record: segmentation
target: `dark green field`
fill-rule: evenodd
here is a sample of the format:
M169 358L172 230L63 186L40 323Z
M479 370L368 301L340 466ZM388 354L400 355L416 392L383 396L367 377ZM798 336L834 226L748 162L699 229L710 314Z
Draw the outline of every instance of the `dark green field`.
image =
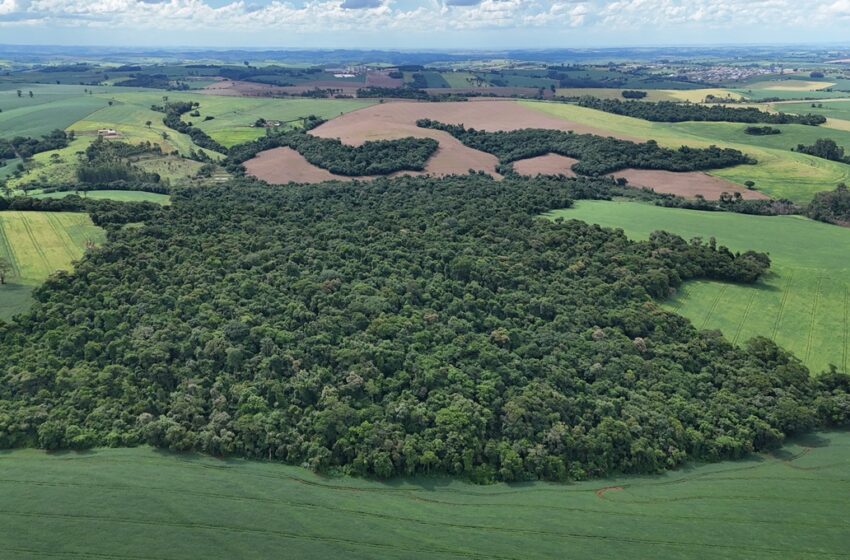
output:
M384 484L349 478L324 478L299 468L266 463L172 454L147 449L103 449L85 453L48 454L32 450L0 452L0 547L4 558L27 559L67 558L152 559L156 560L266 558L477 558L526 559L538 558L757 559L836 559L850 557L850 520L847 516L850 458L850 432L812 434L771 454L753 456L741 461L691 467L661 476L600 480L568 485L543 484L478 486L442 479L402 480Z

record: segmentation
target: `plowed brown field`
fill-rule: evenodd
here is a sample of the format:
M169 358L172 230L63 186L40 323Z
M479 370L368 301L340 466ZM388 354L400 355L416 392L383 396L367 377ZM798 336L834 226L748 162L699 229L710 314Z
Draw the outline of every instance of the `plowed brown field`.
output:
M626 178L631 186L653 188L656 192L674 194L688 198L692 198L699 194L710 200L717 200L723 192L733 193L738 191L744 199L767 199L770 198L760 192L751 190L723 179L700 172L676 172L652 170L625 169L612 174L612 176Z

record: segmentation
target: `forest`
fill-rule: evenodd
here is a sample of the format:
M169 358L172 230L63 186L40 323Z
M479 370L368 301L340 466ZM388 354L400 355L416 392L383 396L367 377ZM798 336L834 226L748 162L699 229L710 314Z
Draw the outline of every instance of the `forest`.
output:
M441 130L447 132L469 147L490 153L499 158L501 173L509 173L511 162L553 153L581 160L571 167L578 175L599 176L626 168L653 169L673 171L691 171L715 169L744 164L754 164L755 160L738 150L713 146L705 149L699 149L683 146L676 150L662 147L652 140L642 143L588 134L580 134L550 129L526 129L491 132L466 128L462 125L450 125L427 119L416 121L419 127Z
M832 372L814 378L798 360L764 338L736 347L714 331L698 331L687 321L654 303L692 277L751 283L768 271L769 257L755 252L733 253L711 241L690 240L658 232L643 242L630 241L622 232L575 221L540 220L539 213L570 206L574 198L608 198L612 182L586 179L493 179L480 173L443 179L412 177L282 188L246 181L176 191L172 207L125 211L104 207L96 212L96 223L107 224L109 243L86 254L73 274L58 273L34 292L34 307L12 324L0 324L0 448L36 446L48 449L149 444L170 449L263 458L329 471L384 477L402 474L447 473L475 480L581 479L615 473L655 473L694 459L717 460L775 446L787 435L848 420L850 377ZM121 220L148 223L142 227L120 228ZM75 196L64 204L88 204Z
M732 107L724 105L707 105L687 103L677 103L668 101L650 102L623 101L615 99L602 99L584 95L578 101L578 105L584 107L615 114L637 118L655 122L674 122L697 121L779 124L799 124L815 126L825 123L827 119L822 115L814 114L798 115L782 113L769 113L753 107Z
M79 182L88 185L99 185L113 183L120 181L132 183L160 183L160 178L159 174L146 172L129 162L127 158L148 153L158 155L162 153L160 146L149 142L145 142L135 145L118 141L105 141L103 137L99 137L86 148L80 165L76 168L76 176Z
M802 153L833 161L850 164L850 157L846 156L844 148L831 139L825 138L817 139L813 145L798 144L796 151Z
M323 138L307 134L306 131L321 120L314 120L304 129L276 132L269 131L267 135L256 140L235 146L230 149L227 162L229 170L239 172L242 163L263 151L279 147L288 147L297 151L311 163L338 175L355 176L385 175L399 171L423 171L428 160L438 148L438 141L428 138L417 138L409 137L396 140L368 141L358 146L350 146L337 139Z
M227 153L227 148L220 144L199 128L192 126L191 122L187 123L182 120L181 116L197 107L199 102L174 102L167 103L163 106L152 106L151 109L163 112L167 115L163 118L163 123L170 128L178 132L189 135L194 143L199 146L216 152L223 153Z
M18 158L26 159L38 153L67 147L69 142L73 139L73 133L66 133L65 131L57 129L39 138L31 138L18 136L10 139L6 139L0 138L0 161Z
M850 226L850 189L843 183L838 185L834 191L825 191L816 194L807 209L807 215L813 219L829 223L846 226Z

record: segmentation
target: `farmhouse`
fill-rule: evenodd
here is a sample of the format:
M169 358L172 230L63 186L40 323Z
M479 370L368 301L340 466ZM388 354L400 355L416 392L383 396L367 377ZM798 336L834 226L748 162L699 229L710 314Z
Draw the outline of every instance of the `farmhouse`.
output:
M98 129L98 132L97 130L99 136L108 137L115 137L119 135L118 131L114 129L110 128L105 128L103 129Z

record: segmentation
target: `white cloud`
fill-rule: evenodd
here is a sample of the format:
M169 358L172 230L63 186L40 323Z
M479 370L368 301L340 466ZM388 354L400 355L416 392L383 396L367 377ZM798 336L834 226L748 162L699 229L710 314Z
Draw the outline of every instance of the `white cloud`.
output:
M304 0L296 4L294 0L275 0L258 6L256 1L235 0L217 7L200 0L0 0L0 25L7 27L40 24L46 27L97 27L161 30L166 29L216 31L283 30L299 34L346 30L360 32L442 32L512 28L521 29L548 28L559 30L586 27L628 30L670 28L683 25L696 25L706 28L733 26L739 28L754 25L793 26L813 26L850 17L850 0L632 0Z

